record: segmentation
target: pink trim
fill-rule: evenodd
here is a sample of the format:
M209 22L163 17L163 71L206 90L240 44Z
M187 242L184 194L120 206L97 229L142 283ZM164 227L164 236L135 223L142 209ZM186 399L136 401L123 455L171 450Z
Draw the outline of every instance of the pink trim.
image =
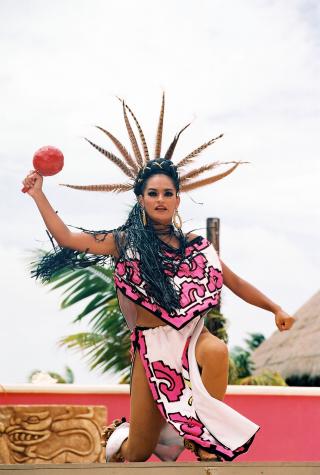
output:
M174 402L178 401L182 394L185 384L181 374L177 372L174 368L170 368L169 366L165 364L161 361L157 361L151 364L155 375L158 379L166 380L169 384L161 383L159 385L159 391L167 397L170 402Z
M175 277L169 267L165 272L174 279L179 289L180 308L174 314L170 314L159 304L151 299L145 289L145 285L141 278L139 266L139 259L134 259L125 262L118 260L115 267L114 277L114 281L117 288L127 298L136 304L144 308L176 329L181 329L195 317L202 314L218 304L223 283L223 278L221 269L215 268L221 264L211 243L205 238L198 236L193 243L187 246L186 251L189 260L182 262ZM165 250L164 254L172 256L173 261L179 260L179 254ZM130 319L130 316L125 314L126 320Z

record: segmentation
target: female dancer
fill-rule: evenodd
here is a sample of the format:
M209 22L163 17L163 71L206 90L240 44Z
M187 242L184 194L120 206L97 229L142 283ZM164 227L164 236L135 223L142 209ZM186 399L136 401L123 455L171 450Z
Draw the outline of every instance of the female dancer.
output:
M42 177L33 170L23 181L38 208L49 231L59 245L39 262L35 276L46 280L58 269L65 266L80 267L105 262L107 256L112 256L114 264L114 279L120 306L132 333L131 400L130 424L123 419L114 421L104 432L107 461L146 461L154 451L162 460L176 460L184 445L195 453L199 460L231 460L248 450L259 427L255 424L222 402L227 388L228 366L228 351L225 343L208 332L203 326L204 316L209 309L217 305L223 283L244 301L274 313L276 326L281 331L290 329L295 320L252 285L238 276L220 260L211 243L201 236L189 233L185 235L181 229L181 219L178 213L181 192L207 185L224 177L233 171L241 162L230 162L234 165L224 173L200 180L194 180L199 174L217 166L218 162L204 166L180 176L179 169L185 167L205 148L215 142L216 138L199 147L175 165L171 158L181 132L176 135L166 154L161 159L161 144L164 108L163 96L156 142L155 159L151 160L141 127L131 109L123 103L124 118L134 152L135 159L110 132L100 128L114 143L122 155L122 159L90 142L96 148L120 167L132 182L124 184L79 186L65 185L73 188L98 191L126 191L133 189L137 200L125 224L111 231L93 231L71 232L51 206L42 190ZM131 127L127 112L128 110L137 126L143 149L142 155Z

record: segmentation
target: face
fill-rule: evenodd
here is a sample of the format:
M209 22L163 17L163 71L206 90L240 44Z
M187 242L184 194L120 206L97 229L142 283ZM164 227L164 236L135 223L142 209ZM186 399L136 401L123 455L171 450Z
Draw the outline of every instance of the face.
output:
M155 174L147 180L143 195L140 194L139 201L145 210L146 214L155 222L161 224L171 224L174 212L178 207L180 203L180 198L177 194L173 181L167 176L163 174Z

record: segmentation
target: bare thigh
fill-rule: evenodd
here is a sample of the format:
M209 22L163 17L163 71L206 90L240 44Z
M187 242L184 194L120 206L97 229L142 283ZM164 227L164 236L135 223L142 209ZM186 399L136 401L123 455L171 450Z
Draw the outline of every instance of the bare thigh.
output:
M130 408L130 429L128 441L124 448L124 454L126 459L132 461L143 461L149 458L158 442L160 431L164 424L165 420L158 409L152 396L144 368L142 364L139 352L136 350L132 373Z

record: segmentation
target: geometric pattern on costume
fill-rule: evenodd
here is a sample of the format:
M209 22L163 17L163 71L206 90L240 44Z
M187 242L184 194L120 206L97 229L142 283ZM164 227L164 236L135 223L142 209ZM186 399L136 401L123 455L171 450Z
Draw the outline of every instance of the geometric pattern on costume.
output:
M195 345L203 327L203 318L197 317L192 320L179 331L168 325L149 328L136 327L131 336L132 366L135 358L138 354L144 366L153 398L159 410L169 425L175 429L183 438L197 443L200 447L229 461L246 452L260 427L223 402L212 397L203 385L195 356Z
M169 314L162 305L153 298L146 289L146 284L141 275L141 268L138 253L130 259L121 256L115 263L114 280L116 288L128 299L142 307L176 329L181 329L191 320L207 311L218 304L223 281L221 263L213 246L205 237L198 236L187 243L183 261L178 251L167 245L162 246L164 257L168 258L168 262L172 261L172 268L165 268L165 272L172 281L178 293L180 304L179 308ZM123 300L120 296L119 301L121 306ZM128 325L131 329L136 325Z
M125 261L120 256L115 266L114 278L121 309L131 331L131 343L132 365L137 353L143 364L153 398L163 417L183 438L193 441L209 452L214 453L229 461L248 450L259 427L254 423L221 401L212 397L203 385L195 355L195 346L204 324L204 318L208 310L218 303L223 282L220 260L212 244L204 237L198 236L188 242L185 258L176 269L175 274L171 276L178 289L181 307L169 315L162 307L160 302L152 301L145 291L138 258ZM136 327L136 304L140 305L163 320L167 325L150 328ZM178 258L178 252L166 245L163 249L164 254L169 254L172 259ZM185 284L193 284L192 292Z

